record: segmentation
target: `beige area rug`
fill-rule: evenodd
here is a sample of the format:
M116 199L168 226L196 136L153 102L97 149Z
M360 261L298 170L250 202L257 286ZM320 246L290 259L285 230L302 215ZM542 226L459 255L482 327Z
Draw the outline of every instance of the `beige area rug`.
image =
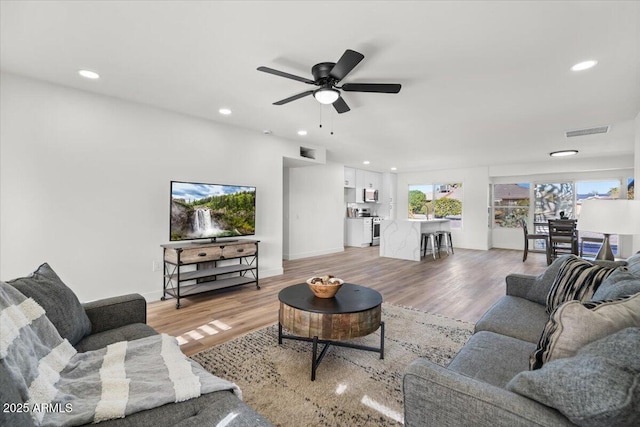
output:
M310 381L312 343L284 339L279 346L277 325L273 325L196 354L192 358L216 375L234 382L242 389L244 401L276 426L397 426L403 423L402 377L405 367L418 357L424 357L438 364L446 365L472 334L473 324L419 311L383 303L382 319L385 323L385 357L381 361L378 353L334 346L330 348L318 368L315 381ZM380 347L379 330L371 335L352 340L363 345Z

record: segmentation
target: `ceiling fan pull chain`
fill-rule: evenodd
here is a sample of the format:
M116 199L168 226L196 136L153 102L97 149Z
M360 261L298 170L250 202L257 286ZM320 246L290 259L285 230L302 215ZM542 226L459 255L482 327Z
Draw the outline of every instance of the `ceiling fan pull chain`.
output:
M322 128L322 104L320 104L320 121L319 128Z
M333 135L334 135L333 126L333 120L334 114L331 114L330 121L331 130L330 134Z

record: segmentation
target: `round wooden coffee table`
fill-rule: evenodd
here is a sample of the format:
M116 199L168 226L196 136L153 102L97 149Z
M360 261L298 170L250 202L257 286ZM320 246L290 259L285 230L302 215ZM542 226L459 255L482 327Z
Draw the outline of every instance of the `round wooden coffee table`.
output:
M282 339L289 339L313 342L311 381L315 380L317 368L331 345L346 347L380 353L380 358L384 359L384 324L381 320L381 311L382 297L380 293L367 287L346 283L342 286L334 298L323 299L315 297L305 282L283 289L279 294L280 303L278 336L279 344L282 344ZM342 341L367 335L375 332L379 327L381 331L380 348L354 344ZM317 356L317 344L325 344L319 356ZM283 327L292 334L286 335L282 333Z

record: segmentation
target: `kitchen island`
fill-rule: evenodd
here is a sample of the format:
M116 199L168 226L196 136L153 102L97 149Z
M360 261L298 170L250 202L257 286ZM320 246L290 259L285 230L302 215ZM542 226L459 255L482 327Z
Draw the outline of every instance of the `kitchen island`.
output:
M384 220L381 222L380 235L380 256L401 259L416 261L421 261L421 239L422 233L438 231L450 231L450 220L446 219L418 220L404 219L406 220Z

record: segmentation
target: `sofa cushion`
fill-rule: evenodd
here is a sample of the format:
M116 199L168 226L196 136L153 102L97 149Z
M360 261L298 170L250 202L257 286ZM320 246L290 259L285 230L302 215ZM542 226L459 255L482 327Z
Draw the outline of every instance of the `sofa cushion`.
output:
M502 388L518 373L528 369L529 356L535 348L535 344L514 338L486 331L482 331L473 335L446 368L448 369L495 386Z
M579 350L576 356L549 362L540 370L524 372L517 375L507 384L507 389L515 392L557 409L573 422L579 425L588 427L603 426L637 426L640 401L640 328L627 328L592 343Z
M616 269L609 277L607 277L600 285L592 297L592 300L596 301L605 300L614 300L635 294L640 292L640 276L636 276L629 271L626 267Z
M111 344L122 341L130 341L158 334L152 327L142 323L136 323L127 325L117 328L90 335L75 344L75 347L78 352L84 352L101 349Z
M615 271L614 267L609 268L596 265L575 256L570 256L565 261L559 271L552 285L546 300L546 309L549 314L562 303L573 300L589 301L602 281Z
M71 289L67 287L47 263L43 263L38 269L27 277L15 279L7 282L27 297L31 298L44 308L46 315L56 328L61 336L74 345L91 332L91 325L90 321L77 297Z
M538 344L535 351L531 354L530 365L532 370L541 368L545 363L557 359L571 357L582 347L589 343L628 327L640 327L640 293L615 301L605 301L581 303L577 301L570 301L562 305L552 313Z
M546 305L547 296L557 276L559 271L566 261L571 255L564 255L554 260L542 273L535 277L534 285L530 286L526 298L542 305Z
M491 307L475 325L475 331L489 331L530 342L534 344L538 342L548 320L550 316L546 313L545 306L528 300L523 298L511 296L504 296Z

